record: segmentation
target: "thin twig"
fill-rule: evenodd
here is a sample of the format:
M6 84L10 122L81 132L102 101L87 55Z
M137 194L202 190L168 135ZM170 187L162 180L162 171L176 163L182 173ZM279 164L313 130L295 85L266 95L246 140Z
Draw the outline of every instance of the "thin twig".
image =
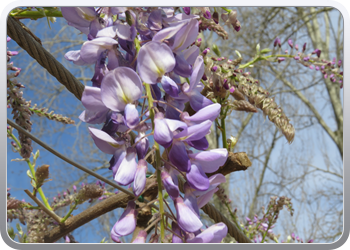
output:
M26 189L27 190L24 190L27 195L36 203L37 203L38 207L39 205L41 209L50 216L56 221L61 224L62 224L61 222L62 218L61 218L56 214L52 211L51 211L42 203L34 196L32 195L30 191Z

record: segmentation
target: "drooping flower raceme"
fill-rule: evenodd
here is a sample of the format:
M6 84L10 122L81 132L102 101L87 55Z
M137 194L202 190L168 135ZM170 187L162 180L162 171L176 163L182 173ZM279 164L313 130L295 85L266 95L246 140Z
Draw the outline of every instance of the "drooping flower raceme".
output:
M208 8L201 8L197 14L193 15L186 9L186 14L174 14L173 8L147 8L147 12L140 8L118 8L114 7L92 8L64 7L61 11L69 24L86 34L88 39L79 50L68 52L65 57L78 65L95 64L95 71L92 77L92 87L86 86L81 100L85 109L80 116L81 120L95 126L102 123L102 128L90 127L89 132L95 144L102 152L112 155L110 166L114 180L121 186L131 185L135 196L140 196L146 187L148 167L147 162L152 140L159 145L167 157L162 159L159 178L161 187L165 189L174 203L176 218L173 218L173 242L194 242L213 243L220 242L227 233L227 228L222 222L202 231L203 224L200 219L199 208L203 207L217 190L217 186L226 180L223 175L217 174L208 178L206 173L212 173L225 163L228 153L226 149L214 149L206 151L209 145L206 137L210 132L211 125L220 114L221 106L201 94L204 86L201 80L204 74L204 61L195 42L199 33L200 17L211 19L211 14ZM120 242L120 237L131 234L135 230L138 210L134 201L129 201L128 206L111 231L111 237L116 242ZM142 243L146 241L147 231L140 231L133 243ZM179 175L185 176L185 191L183 196L178 186ZM190 116L184 109L187 102L196 113ZM150 85L151 94L145 90L146 83ZM181 81L181 77L189 78L189 83Z

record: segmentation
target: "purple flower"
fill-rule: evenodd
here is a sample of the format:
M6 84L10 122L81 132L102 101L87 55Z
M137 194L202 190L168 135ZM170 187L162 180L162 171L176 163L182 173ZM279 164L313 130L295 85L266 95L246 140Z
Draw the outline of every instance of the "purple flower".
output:
M142 95L142 83L139 77L136 72L129 68L125 67L119 67L111 71L106 74L102 81L101 88L101 95L102 101L105 105L105 106L114 111L122 112L126 108L127 104L131 104L139 99ZM133 104L133 108L131 105L128 111L134 112L136 108Z
M277 57L278 63L279 63L286 60L284 59L286 58L280 57L278 59Z
M142 80L146 83L151 84L155 84L160 81L164 74L173 70L175 66L175 59L173 54L170 48L166 44L152 41L145 44L140 50L138 55L137 66L138 71Z
M173 52L177 53L185 49L193 43L194 43L198 35L198 31L199 25L198 20L196 20L197 16L180 14L177 14L176 16L166 19L166 20L172 24L169 27L162 30L155 35L152 40L154 41L161 42L168 39L172 38L173 42L170 47Z
M189 126L201 123L204 121L208 120L213 121L217 118L220 113L221 107L221 105L217 103L216 103L209 105L201 109L193 115L191 116L186 112L182 113L180 117L182 121L183 121Z
M305 52L307 43L304 43L303 47L302 52Z
M162 184L163 182L164 187L169 195L173 200L177 198L179 195L179 191L178 186L174 184L172 177L165 171L162 171L161 174Z
M203 225L202 223L194 211L184 204L183 200L180 196L174 200L177 217L178 224L182 230L189 232L195 232L199 230L202 226Z
M204 191L208 190L210 183L209 185L209 180L202 168L201 165L195 162L196 163L192 163L189 171L187 174L187 180L190 186L195 189L200 191Z
M200 109L214 103L212 101L203 96L200 92L203 88L203 84L200 81L204 73L204 64L202 56L198 56L195 62L193 67L193 71L190 80L190 84L185 83L182 88L183 92L181 96L182 98L186 98L187 97L189 99L190 105L195 111L199 111Z
M134 209L136 205L134 201L129 201L127 206L123 213L112 229L112 233L114 231L115 234L121 236L125 236L130 234L135 230L137 221L136 219L138 211Z
M340 59L338 62L338 67L340 68L342 64L342 61Z
M138 136L135 139L136 146L135 147L137 151L137 155L139 160L144 158L146 155L149 148L149 141L147 137L143 137L145 136L145 133L143 132L139 132Z
M92 7L61 7L62 14L64 18L68 21L68 24L76 28L82 32L87 35L89 34L89 29L91 22L95 20L97 18L97 14L94 8Z
M312 54L317 54L317 57L320 58L321 52L321 50L317 49L313 51Z
M103 152L107 154L113 154L119 149L124 149L124 145L125 141L123 140L119 140L117 141L105 132L95 128L89 127L90 134L94 141L97 147Z
M185 172L189 172L191 167L191 163L189 157L188 157L185 145L180 141L175 141L173 144L171 149L169 153L169 159L173 165L174 165L181 171Z
M210 177L209 178L209 187L206 191L202 191L194 190L193 193L194 195L198 196L197 201L198 208L200 208L202 207L209 202L212 197L214 193L218 191L218 187L217 186L222 183L226 182L226 178L221 174L216 174Z
M170 77L164 76L161 79L160 83L161 83L163 88L166 93L173 97L177 97L178 95L179 89L177 85Z
M145 187L146 181L147 163L144 159L140 159L138 162L133 185L133 191L135 195L135 196L139 196L141 194Z
M96 37L108 37L113 38L117 37L121 39L126 40L133 41L135 37L133 35L131 31L131 27L126 23L125 24L121 23L118 23L114 25L109 27L104 28L98 31Z
M190 15L191 11L191 7L183 7L183 10L185 14Z
M228 156L228 152L227 149L221 148L217 148L219 149L214 149L193 154L189 154L189 157L194 161L199 163L205 173L212 173L219 169L219 167L223 165L226 161Z
M172 243L183 243L182 239L177 236L177 235L182 236L182 231L181 229L176 222L173 221L172 224L172 230L178 235L173 234L172 239Z
M275 48L278 44L279 47L281 47L281 40L277 37L274 42L274 46Z
M132 243L145 243L146 241L147 236L147 232L143 230L141 230L138 234L137 236Z
M139 120L139 115L138 111L136 107L136 105L132 104L128 104L125 106L124 113L124 124L127 125L128 128L134 129L139 123L140 119Z
M215 224L206 229L202 232L193 238L194 239L187 240L188 243L220 243L227 234L228 233L228 229L226 225L224 223L220 222L220 223Z
M291 236L294 241L295 239L295 233L292 233Z
M293 43L292 39L288 39L288 44L293 50Z
M131 147L130 146L127 150L125 158L121 161L120 165L114 179L118 184L123 185L128 185L134 181L134 179L138 165L136 161L136 149Z
M99 58L100 54L106 50L108 51L108 56L109 56L114 53L113 49L114 45L118 44L119 43L115 40L109 37L100 37L90 41L86 41L82 46L80 52L80 57L82 61L86 64L92 64L97 62Z
M82 99L81 99L83 106L87 109L78 117L83 121L92 124L98 124L104 122L106 119L107 114L109 110L110 109L106 107L102 101L101 96L101 89L96 87L92 87L86 86L82 95Z
M173 140L174 135L173 132L178 129L184 129L188 126L185 123L177 120L175 120L164 118L164 116L162 113L158 113L155 115L154 124L154 140L164 147L166 148L170 146Z

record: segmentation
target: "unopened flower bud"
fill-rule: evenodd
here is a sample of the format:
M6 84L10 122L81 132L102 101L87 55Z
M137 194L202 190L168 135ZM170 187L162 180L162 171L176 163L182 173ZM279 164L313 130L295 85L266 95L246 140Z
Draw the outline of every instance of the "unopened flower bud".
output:
M286 58L281 57L277 58L278 62L278 63L282 63L281 62L286 60L284 59Z
M320 58L321 52L321 50L317 49L316 49L311 53L313 54L317 54L317 57Z
M210 48L205 48L207 49L204 49L202 53L204 54L202 55L206 55L210 52Z
M302 52L305 52L307 43L304 43Z
M186 15L190 15L191 11L191 7L183 7L183 10Z
M340 59L338 62L338 67L341 67L342 61Z
M281 49L281 40L277 37L274 42L274 47L276 47L278 45Z
M292 48L293 48L293 44L292 39L288 39L288 45Z
M217 24L219 23L219 16L218 12L215 11L212 16L213 21Z
M224 83L223 86L226 90L229 90L230 88L231 87L227 84L229 83Z
M80 204L89 199L94 199L99 197L102 196L103 192L103 190L99 185L93 184L87 184L78 192L77 197L79 205Z
M49 178L49 165L43 165L38 168L37 169L35 173L36 181L36 188L38 188L42 186L45 180Z
M199 47L201 46L202 40L201 38L198 38L195 43L196 46Z

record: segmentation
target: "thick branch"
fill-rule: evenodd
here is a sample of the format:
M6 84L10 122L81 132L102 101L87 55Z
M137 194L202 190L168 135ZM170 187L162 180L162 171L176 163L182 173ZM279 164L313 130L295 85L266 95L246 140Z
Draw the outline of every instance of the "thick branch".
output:
M126 207L128 201L133 199L134 197L121 192L100 202L93 206L88 208L79 214L70 218L65 221L65 225L60 225L56 227L47 233L44 237L44 243L51 243L56 241L60 238L96 218L119 207ZM155 177L151 177L147 179L147 188L143 195L146 196L152 196L157 193L157 186L155 181Z

